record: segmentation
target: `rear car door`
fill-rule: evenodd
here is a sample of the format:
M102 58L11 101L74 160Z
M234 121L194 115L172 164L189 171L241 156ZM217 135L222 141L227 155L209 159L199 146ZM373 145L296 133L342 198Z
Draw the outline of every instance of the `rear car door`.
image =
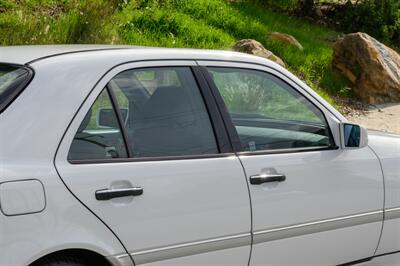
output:
M358 149L343 149L339 147L339 121L301 87L282 73L266 67L258 65L223 62L198 62L204 67L204 72L211 86L215 88L216 97L223 106L222 110L238 155L245 169L251 196L253 220L253 245L250 265L337 265L371 257L377 248L382 226L383 210L383 178L378 159L369 147Z
M105 75L82 105L65 134L56 157L56 167L62 179L71 192L112 230L125 246L137 265L247 265L250 253L251 235L251 221L249 195L245 176L239 159L233 154L215 104L205 82L192 61L157 61L126 64L115 68Z

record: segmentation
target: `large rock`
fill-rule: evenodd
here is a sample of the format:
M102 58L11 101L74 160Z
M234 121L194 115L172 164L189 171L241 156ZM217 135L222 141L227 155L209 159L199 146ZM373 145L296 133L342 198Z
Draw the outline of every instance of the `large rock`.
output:
M375 103L400 102L400 58L399 54L390 48L384 45L365 33L352 33L345 36L337 41L333 48L334 49L332 66L342 72L354 85L354 91L362 100L368 103Z
M298 48L298 49L303 50L303 47L297 39L291 35L283 33L275 32L271 32L273 33L270 33L269 37L274 40L287 44L291 45Z
M233 46L233 50L240 52L242 52L259 56L273 61L284 67L286 67L286 66L282 59L281 59L265 48L262 44L255 40L251 39L244 39L239 41Z

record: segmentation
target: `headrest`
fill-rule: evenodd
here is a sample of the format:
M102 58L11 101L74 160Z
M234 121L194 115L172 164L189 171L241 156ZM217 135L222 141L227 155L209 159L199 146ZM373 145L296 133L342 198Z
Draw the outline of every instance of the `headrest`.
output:
M159 87L154 93L145 105L144 112L146 115L154 114L158 113L167 114L175 113L177 111L181 112L186 110L190 110L190 100L187 95L184 89L180 87L172 86L165 86L163 87Z

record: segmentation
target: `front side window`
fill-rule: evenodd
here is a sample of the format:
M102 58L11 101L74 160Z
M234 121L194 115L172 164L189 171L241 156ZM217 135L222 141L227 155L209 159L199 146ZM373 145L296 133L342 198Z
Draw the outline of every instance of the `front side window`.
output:
M234 68L212 67L208 69L219 91L223 98L239 137L243 151L256 151L299 148L322 147L326 147L330 146L330 135L328 126L322 112L311 103L300 93L278 78L265 72L254 70Z

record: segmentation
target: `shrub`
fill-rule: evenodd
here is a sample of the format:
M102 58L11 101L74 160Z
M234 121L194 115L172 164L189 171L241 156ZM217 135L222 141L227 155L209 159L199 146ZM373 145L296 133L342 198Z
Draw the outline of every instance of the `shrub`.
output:
M353 32L360 31L365 32L382 41L395 44L400 41L400 1L396 0L365 0L356 5L348 5L346 9L339 13L337 19L341 26L341 29L347 32Z
M282 0L278 1L274 0L252 0L257 4L261 4L273 9L277 11L282 11L290 13L299 9L300 7L300 0Z

